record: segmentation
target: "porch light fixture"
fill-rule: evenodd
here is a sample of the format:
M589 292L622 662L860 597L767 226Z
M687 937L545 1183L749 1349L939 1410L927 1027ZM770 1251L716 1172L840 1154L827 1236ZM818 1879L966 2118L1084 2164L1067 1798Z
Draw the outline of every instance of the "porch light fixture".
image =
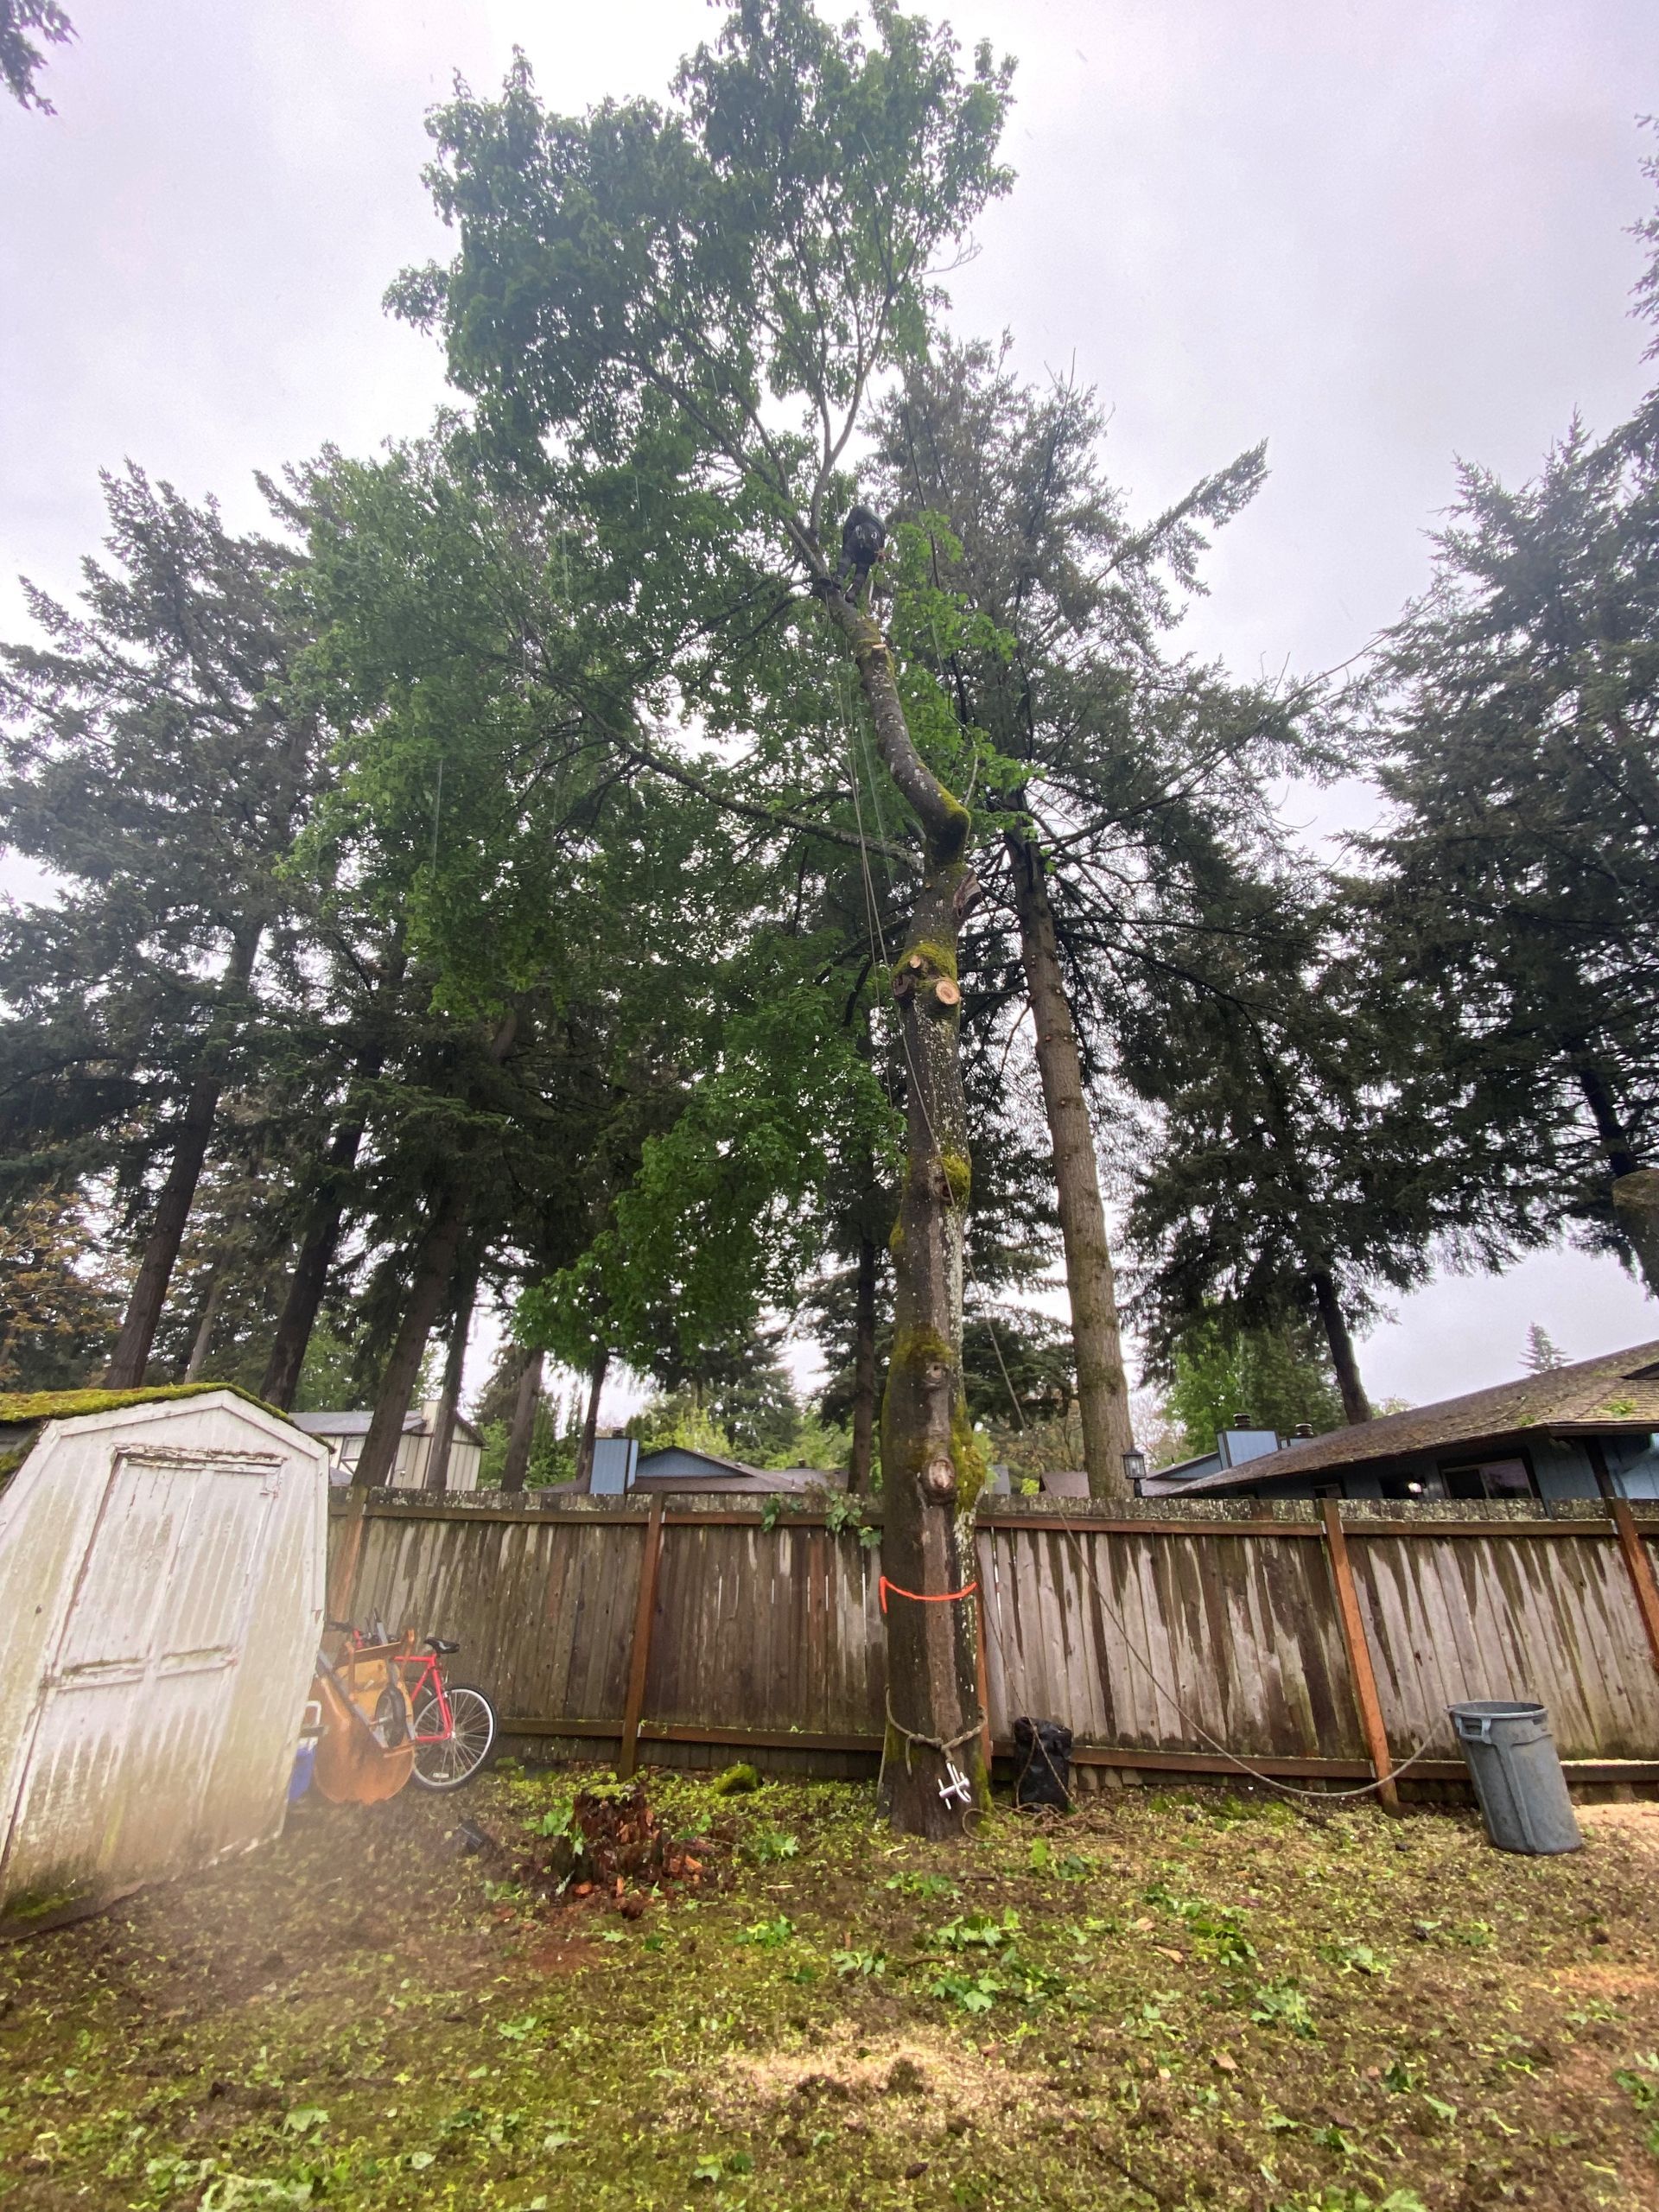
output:
M1147 1460L1144 1452L1132 1448L1122 1454L1124 1476L1133 1491L1147 1474Z

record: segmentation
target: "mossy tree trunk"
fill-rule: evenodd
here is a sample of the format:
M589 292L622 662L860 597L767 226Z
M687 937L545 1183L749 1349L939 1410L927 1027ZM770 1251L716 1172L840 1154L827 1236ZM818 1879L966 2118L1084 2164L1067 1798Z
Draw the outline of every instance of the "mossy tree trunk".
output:
M193 1383L200 1379L207 1357L226 1286L226 1271L222 1263L215 1268L180 1381Z
M454 1288L454 1314L428 1459L425 1488L439 1494L447 1489L468 1338L474 1316L483 1252L476 1237L458 1263Z
M365 1489L389 1486L393 1479L406 1418L410 1411L429 1339L454 1276L458 1253L467 1226L470 1194L459 1179L441 1192L417 1251L408 1300L379 1386L364 1447L353 1471L353 1484Z
M1370 1421L1374 1417L1362 1377L1353 1341L1330 1268L1316 1267L1310 1276L1317 1306L1327 1341L1347 1423L1353 1426Z
M1035 1029L1035 1049L1052 1151L1076 1358L1086 1471L1091 1496L1119 1500L1130 1495L1123 1461L1134 1441L1110 1255L1080 1052L1060 966L1056 928L1040 850L1033 840L1010 834L1006 841L1012 862L1024 969Z
M124 1319L103 1378L106 1389L142 1387L194 1198L214 1131L228 1052L246 1011L245 998L263 934L263 925L253 925L236 938L225 980L225 995L176 1127L168 1173L157 1199Z
M539 1350L528 1351L519 1376L507 1451L500 1485L503 1491L516 1493L524 1491L534 1436L537 1414L541 1403L544 1356Z
M589 1385L583 1422L579 1441L575 1480L577 1491L590 1493L601 1401L611 1357L608 1349L601 1349L597 1354L589 1373Z
M448 1179L435 1196L427 1230L417 1248L408 1300L381 1382L364 1448L353 1474L353 1484L365 1489L390 1484L428 1340L451 1286L473 1209L473 1193L463 1158L455 1160ZM514 1042L518 1019L516 1007L505 1014L486 1051L486 1061L499 1066Z
M369 1004L368 1016L377 1029L359 1052L353 1070L346 1106L313 1183L306 1228L273 1340L260 1395L284 1412L291 1408L340 1241L352 1179L368 1122L369 1091L382 1074L388 1050L384 1028L405 971L407 954L401 926L393 938L381 983Z
M960 1058L957 947L961 924L980 893L964 855L971 817L925 766L911 739L887 640L866 609L830 588L820 596L854 654L882 760L923 828L926 854L924 880L891 980L899 1026L906 1097L906 1168L893 1238L895 1333L880 1426L884 1514L883 1573L907 1597L888 1592L887 1640L888 1701L882 1789L883 1810L896 1830L932 1836L957 1834L989 1794L979 1732L976 1607L963 1593L976 1579L974 1512L986 1468L967 1417L961 1366L964 1243L971 1174ZM969 1778L969 1804L941 1795L949 1761Z
M879 1256L874 1238L866 1231L860 1235L855 1281L855 1347L852 1402L852 1439L849 1489L855 1494L868 1494L872 1485L875 1408L877 1394L877 1281Z
M266 1402L283 1411L291 1409L339 1243L345 1214L347 1179L354 1166L367 1123L360 1113L346 1121L334 1133L312 1200L308 1228L289 1281L260 1392Z

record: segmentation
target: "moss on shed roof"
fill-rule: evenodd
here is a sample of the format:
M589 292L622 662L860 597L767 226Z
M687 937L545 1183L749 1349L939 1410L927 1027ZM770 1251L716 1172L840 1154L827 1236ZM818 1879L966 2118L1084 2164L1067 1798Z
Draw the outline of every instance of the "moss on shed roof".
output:
M91 1389L7 1394L0 1393L0 1427L18 1426L99 1414L145 1403L185 1399L225 1389L278 1418L288 1418L253 1394L234 1384L217 1382L121 1389Z

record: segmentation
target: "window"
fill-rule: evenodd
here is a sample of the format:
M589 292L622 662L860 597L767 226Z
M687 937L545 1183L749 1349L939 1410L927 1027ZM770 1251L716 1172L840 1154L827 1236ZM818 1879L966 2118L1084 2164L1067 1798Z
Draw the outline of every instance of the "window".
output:
M1382 1494L1385 1498L1419 1501L1443 1498L1446 1494L1444 1478L1437 1472L1426 1472L1420 1475L1384 1474L1381 1481Z
M1459 1499L1528 1499L1538 1495L1526 1460L1517 1457L1442 1467L1446 1497Z

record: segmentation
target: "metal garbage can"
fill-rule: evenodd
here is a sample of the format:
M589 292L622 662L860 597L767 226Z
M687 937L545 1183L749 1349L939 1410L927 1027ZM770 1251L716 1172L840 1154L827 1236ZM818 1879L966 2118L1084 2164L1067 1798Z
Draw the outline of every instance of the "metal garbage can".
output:
M1582 1840L1543 1706L1531 1702L1486 1699L1452 1706L1448 1710L1467 1765L1491 1842L1498 1849L1529 1854L1559 1853L1581 1848Z

